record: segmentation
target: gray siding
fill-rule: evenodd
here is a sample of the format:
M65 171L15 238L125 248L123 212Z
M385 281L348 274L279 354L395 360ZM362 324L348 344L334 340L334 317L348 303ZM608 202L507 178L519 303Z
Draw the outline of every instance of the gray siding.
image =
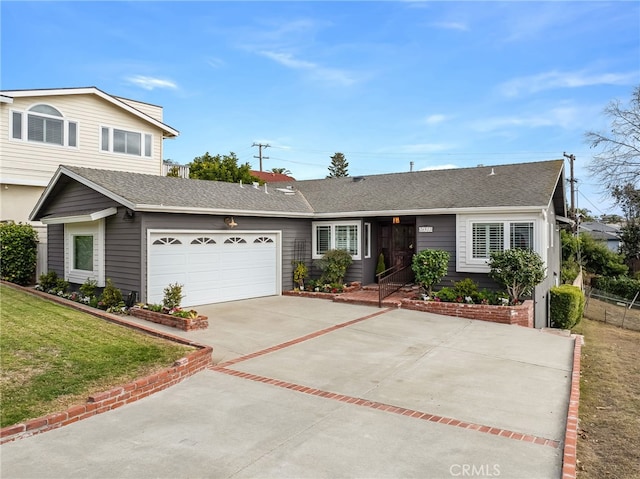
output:
M143 253L140 242L142 218L141 213L134 213L133 218L126 218L124 207L119 207L116 215L107 218L105 225L105 279L110 278L116 287L122 290L123 295L127 295L131 290L140 292L140 286L142 282L142 273L141 268Z
M446 215L422 216L416 218L417 252L427 249L434 249L447 251L450 255L447 275L435 288L441 288L445 286L451 286L454 281L459 281L466 278L474 280L480 287L494 290L502 288L486 274L465 272L461 273L456 271L456 214ZM433 227L433 232L429 233L419 233L419 226L429 226Z
M48 225L47 230L47 256L48 272L55 271L60 278L64 278L64 225L57 224L55 225Z
M548 227L551 229L553 237L553 246L550 246L547 251L547 275L543 282L538 285L534 290L534 297L535 301L534 312L534 326L537 328L547 327L549 320L549 293L550 289L560 283L561 265L561 244L560 233L555 224L555 216L549 213L548 218L549 223Z
M40 213L40 217L51 215L72 215L90 211L95 211L112 207L121 206L117 202L73 180L60 181L54 190L49 196L49 200Z

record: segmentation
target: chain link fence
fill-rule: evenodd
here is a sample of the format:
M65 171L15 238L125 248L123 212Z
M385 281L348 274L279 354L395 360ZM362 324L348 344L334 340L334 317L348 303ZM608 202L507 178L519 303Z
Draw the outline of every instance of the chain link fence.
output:
M640 331L640 291L633 300L626 299L588 286L585 290L586 299L584 317L632 330Z

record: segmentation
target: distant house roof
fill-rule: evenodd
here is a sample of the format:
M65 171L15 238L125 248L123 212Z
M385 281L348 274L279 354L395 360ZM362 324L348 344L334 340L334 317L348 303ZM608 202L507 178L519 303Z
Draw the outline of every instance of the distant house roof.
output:
M60 182L75 180L134 210L144 211L182 212L200 214L236 214L290 217L337 217L432 214L479 211L496 212L544 210L553 204L558 215L565 215L563 160L553 161L484 167L376 175L274 183L256 188L251 185L167 177L65 166L59 168L31 214L32 219L42 219L42 207Z
M80 95L93 94L117 106L163 130L163 137L168 138L178 137L179 131L128 104L124 99L111 95L95 87L89 87L68 88L46 89L34 89L6 90L0 91L0 96L4 97L3 102L11 103L13 98L32 97L65 95ZM140 102L136 100L139 104L145 102Z
M295 178L288 175L277 173L261 171L251 170L251 175L265 182L269 183L276 182L295 181Z
M618 226L612 225L596 222L583 222L585 223L580 223L579 227L580 231L589 233L593 238L598 240L613 241L620 241L619 232L620 234L620 229Z

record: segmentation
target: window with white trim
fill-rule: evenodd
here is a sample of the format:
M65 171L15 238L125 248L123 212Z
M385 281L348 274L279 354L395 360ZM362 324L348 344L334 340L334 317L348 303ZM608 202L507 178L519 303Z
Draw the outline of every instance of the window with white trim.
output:
M312 257L315 259L321 258L327 251L334 249L342 249L348 251L355 260L361 259L360 245L361 227L361 222L314 222L312 244L313 252Z
M489 259L492 252L505 251L503 250L518 248L534 250L534 222L505 222L472 222L472 241L471 250L473 259Z
M147 133L132 131L102 126L100 135L101 141L100 151L107 152L149 157L152 157L152 135Z
M65 266L65 280L80 285L89 279L95 279L100 287L105 285L104 265L104 218L96 221L65 224L64 246Z
M45 104L38 104L25 111L11 110L11 139L15 140L77 148L78 144L78 126L77 122L66 119L60 111L52 106Z

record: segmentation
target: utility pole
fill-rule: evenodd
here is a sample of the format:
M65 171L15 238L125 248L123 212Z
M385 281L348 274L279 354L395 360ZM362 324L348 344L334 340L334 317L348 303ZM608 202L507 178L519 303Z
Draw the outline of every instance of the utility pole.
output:
M574 175L574 167L575 155L572 154L568 155L565 151L562 155L570 161L570 180L569 178L571 196L570 215L571 219L573 219L575 223L574 228L574 232L577 232L577 221L578 221L576 213L575 202L575 184L577 181Z
M260 166L260 172L264 171L263 170L262 161L264 159L269 159L269 157L265 156L263 156L262 152L263 148L265 149L271 146L269 144L265 144L257 143L253 142L252 147L258 146L259 148L259 154L258 156L254 155L253 157L255 158L259 158Z

